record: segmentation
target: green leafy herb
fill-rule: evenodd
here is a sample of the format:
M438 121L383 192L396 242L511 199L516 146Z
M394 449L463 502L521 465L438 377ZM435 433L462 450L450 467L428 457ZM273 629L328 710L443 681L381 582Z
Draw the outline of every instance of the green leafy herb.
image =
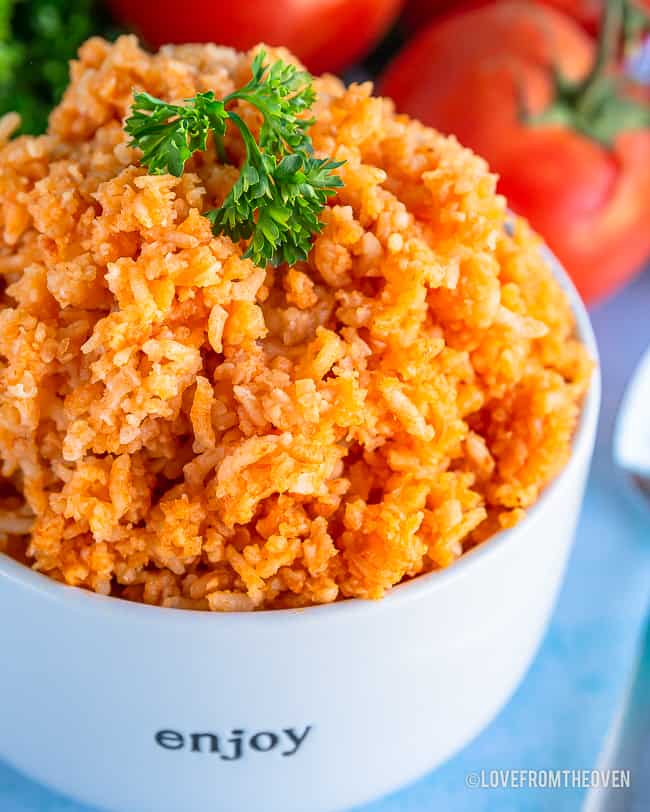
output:
M199 93L187 106L167 104L145 92L135 93L134 98L133 115L126 121L125 130L132 138L132 143L138 146L143 152L141 161L148 169L150 174L170 173L176 176L182 176L185 163L195 151L206 150L208 134L211 130L218 136L225 134L226 115L223 101L215 100L214 92Z
M311 237L322 229L319 216L328 199L343 182L334 172L342 163L314 157L307 130L314 120L303 115L313 104L315 97L309 74L279 60L270 66L264 64L265 53L260 51L253 62L251 81L219 101L212 92L198 94L181 105L172 105L145 93L135 93L132 114L125 123L125 130L131 137L131 144L142 149L141 161L151 174L170 173L179 177L192 154L206 149L210 132L221 161L226 159L223 139L228 121L238 128L244 142L246 156L237 180L220 208L206 213L215 234L223 233L235 240L250 240L246 254L258 265L292 263L306 258L311 247ZM246 101L263 114L258 144L244 119L225 106L236 100Z
M254 59L252 67L252 78L245 86L231 94L226 100L242 99L255 106L263 115L263 122L260 134L260 142L267 151L280 155L286 154L290 151L311 150L311 142L307 134L307 130L314 119L299 118L300 114L310 109L315 99L310 75L305 71L300 71L293 65L278 61L274 63L268 69L264 64L264 52L260 51Z
M0 0L0 115L10 111L17 111L21 117L21 132L38 134L45 130L50 110L59 102L69 78L69 61L75 57L79 47L90 35L97 34L112 39L119 31L112 25L99 0Z

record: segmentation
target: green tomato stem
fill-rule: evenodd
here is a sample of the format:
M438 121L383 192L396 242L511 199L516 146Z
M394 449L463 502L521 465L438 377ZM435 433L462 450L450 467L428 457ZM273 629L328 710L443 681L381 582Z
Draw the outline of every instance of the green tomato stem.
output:
M579 88L579 94L588 95L593 85L597 84L602 76L608 69L617 56L621 43L625 10L626 0L604 0L603 15L601 30L597 42L596 56L591 70Z
M523 121L530 126L562 126L580 133L610 149L621 131L647 127L649 107L637 102L621 91L621 85L612 74L612 70L625 46L625 19L630 7L630 0L607 0L604 5L603 20L592 67L585 79L577 83L570 82L557 70L553 71L553 80L555 91L553 100L545 110L534 116L524 113Z

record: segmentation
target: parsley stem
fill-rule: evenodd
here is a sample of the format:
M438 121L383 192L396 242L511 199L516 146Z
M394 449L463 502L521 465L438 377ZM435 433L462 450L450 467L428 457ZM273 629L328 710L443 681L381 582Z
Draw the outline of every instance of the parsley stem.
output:
M228 111L228 119L237 127L242 137L246 149L247 159L257 163L258 157L261 158L261 152L248 126L238 114L232 111Z
M215 149L220 162L224 164L230 163L225 148L223 138L220 134L213 133L213 136L215 145Z
M224 104L237 100L244 101L252 105L262 114L265 119L272 119L273 114L264 103L261 95L253 90L247 90L245 87L233 92L224 98Z

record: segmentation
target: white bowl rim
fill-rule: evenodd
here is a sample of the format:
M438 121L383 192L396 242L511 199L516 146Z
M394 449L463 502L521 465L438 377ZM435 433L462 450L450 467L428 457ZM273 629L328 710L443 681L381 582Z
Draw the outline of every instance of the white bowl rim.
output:
M176 609L141 603L95 593L90 590L61 583L0 552L0 578L34 591L44 598L90 614L119 616L125 620L161 622L175 627L200 624L259 624L268 628L269 624L325 620L342 615L355 615L388 611L395 605L420 598L464 575L479 561L520 542L520 538L543 513L552 493L563 485L589 450L597 423L600 404L601 382L597 344L586 308L568 275L552 252L544 246L543 250L556 277L569 299L576 322L576 332L596 363L589 389L583 404L570 459L562 471L545 489L523 519L512 528L501 531L463 555L448 567L421 574L390 589L381 600L346 598L332 603L293 609L264 610L249 612L213 612L205 610Z

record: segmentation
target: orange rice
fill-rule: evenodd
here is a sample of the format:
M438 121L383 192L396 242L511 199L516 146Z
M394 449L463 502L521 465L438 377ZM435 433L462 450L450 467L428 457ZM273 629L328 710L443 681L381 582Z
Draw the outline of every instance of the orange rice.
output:
M221 202L238 174L235 166L219 164L212 149L189 160L183 178L147 175L121 129L136 87L175 102L211 88L221 97L248 80L252 56L212 45L168 47L150 56L129 36L112 45L94 38L82 47L63 101L51 116L48 135L7 140L17 117L0 120L0 275L0 455L2 463L0 549L60 581L123 598L164 606L224 611L303 606L350 597L377 598L404 579L451 564L470 547L517 522L566 462L592 364L577 339L568 302L540 256L540 242L520 220L508 235L506 206L484 161L436 132L395 113L389 100L372 97L370 83L348 87L329 75L316 80L316 122L311 131L316 153L346 162L340 170L345 186L330 200L308 262L267 270L241 258L246 246L212 234L201 212ZM234 130L225 141L234 162L243 159L243 145ZM256 128L256 111L242 104L239 112ZM269 58L291 58L285 50L271 49Z

